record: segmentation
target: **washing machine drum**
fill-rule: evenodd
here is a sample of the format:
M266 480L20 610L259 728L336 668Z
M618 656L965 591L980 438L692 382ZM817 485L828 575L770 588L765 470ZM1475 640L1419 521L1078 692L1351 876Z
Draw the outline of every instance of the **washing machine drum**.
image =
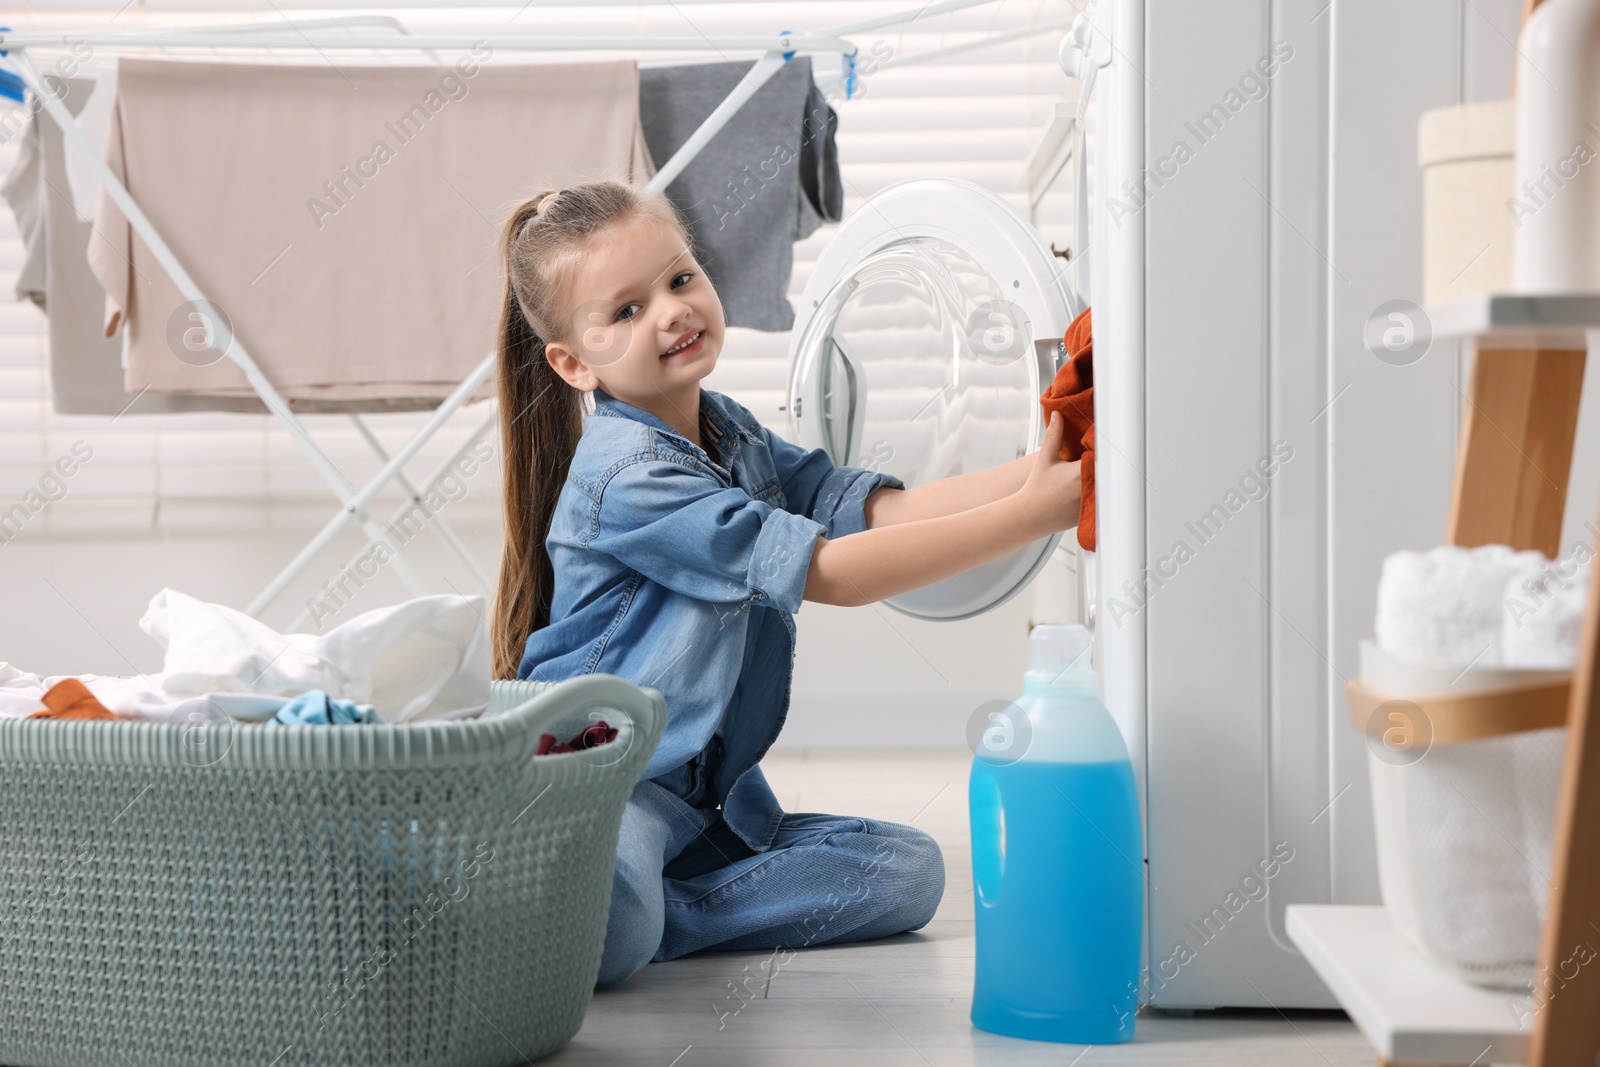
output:
M1003 199L976 184L953 179L917 179L884 188L846 218L818 261L796 314L786 403L790 439L807 448L823 447L837 464L883 471L899 477L908 487L1003 464L1038 449L1044 429L1038 398L1064 357L1061 342L1065 328L1082 308L1063 274L1064 265L1030 223ZM931 620L965 619L999 605L1022 590L1047 561L1060 533L948 579L884 601L905 614Z

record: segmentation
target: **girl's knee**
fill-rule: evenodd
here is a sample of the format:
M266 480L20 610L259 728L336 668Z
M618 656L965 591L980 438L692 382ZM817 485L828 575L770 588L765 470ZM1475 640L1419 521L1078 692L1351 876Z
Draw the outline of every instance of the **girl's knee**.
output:
M606 942L594 988L599 989L610 988L625 982L650 962L656 950L655 944L645 949L646 941L630 937L627 933L619 932L614 939L612 933L613 927L608 926Z
M602 957L595 988L605 988L622 983L649 963L659 948L664 930L664 912L663 889L659 873L637 868L624 861L619 861L614 878Z
M918 929L930 922L941 902L946 880L946 873L942 851L932 836L924 835L925 841L921 843L922 850L920 863L914 869L916 884L914 888L914 898L919 904L908 930Z
M905 825L868 820L868 830L873 839L872 860L869 866L873 868L888 867L914 880L919 879L936 880L941 886L944 879L944 857L936 839L924 831Z
M931 920L941 900L946 880L943 854L936 840L930 835L913 827L896 824L869 823L875 838L867 872L868 879L882 882L884 887L898 903L896 910L908 930L918 929ZM893 827L889 833L878 833L878 827Z

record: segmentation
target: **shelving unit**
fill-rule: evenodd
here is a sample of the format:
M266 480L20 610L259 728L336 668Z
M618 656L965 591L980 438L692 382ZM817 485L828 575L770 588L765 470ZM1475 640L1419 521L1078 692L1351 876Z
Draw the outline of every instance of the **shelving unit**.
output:
M1295 905L1287 909L1288 934L1379 1053L1381 1065L1528 1063L1532 1067L1589 1067L1600 1062L1600 966L1557 969L1580 945L1600 946L1600 761L1600 692L1595 676L1600 660L1600 565L1592 569L1585 619L1566 712L1567 741L1553 838L1550 894L1532 997L1521 997L1467 984L1425 956L1392 925L1383 907ZM1447 542L1456 545L1507 544L1556 556L1576 427L1589 330L1600 330L1600 294L1536 295L1492 293L1424 309L1435 338L1466 338L1476 349L1471 389L1465 407Z

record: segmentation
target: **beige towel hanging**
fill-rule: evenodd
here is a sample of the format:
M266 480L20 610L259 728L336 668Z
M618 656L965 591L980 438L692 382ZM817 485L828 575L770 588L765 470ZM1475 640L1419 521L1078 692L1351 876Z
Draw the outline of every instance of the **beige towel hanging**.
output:
M435 67L277 66L124 59L106 152L108 162L275 387L288 399L444 397L492 350L503 279L497 252L501 223L516 202L538 188L609 178L643 185L655 172L639 126L636 62L512 65L483 45L476 56ZM232 361L181 347L194 337L189 306L107 195L102 194L89 259L108 296L108 332L127 319L126 387L132 391L252 396L243 373Z

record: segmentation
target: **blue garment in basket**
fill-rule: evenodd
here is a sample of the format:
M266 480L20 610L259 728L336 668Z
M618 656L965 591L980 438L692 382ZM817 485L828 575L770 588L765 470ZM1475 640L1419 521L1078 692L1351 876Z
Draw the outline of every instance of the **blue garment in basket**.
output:
M294 726L360 724L378 722L374 707L347 700L331 698L325 691L313 689L297 695L278 709L269 724Z
M905 487L894 475L834 464L823 449L806 450L771 433L746 409L722 393L701 389L701 431L718 455L718 462L656 416L597 389L546 539L555 574L550 624L530 635L517 673L520 679L562 680L586 673L605 672L664 693L669 717L664 735L641 777L707 775L709 806L721 805L726 824L748 848L761 853L772 845L783 814L757 763L781 730L789 706L794 656L795 622L817 536L841 537L864 529L866 497L882 486Z

